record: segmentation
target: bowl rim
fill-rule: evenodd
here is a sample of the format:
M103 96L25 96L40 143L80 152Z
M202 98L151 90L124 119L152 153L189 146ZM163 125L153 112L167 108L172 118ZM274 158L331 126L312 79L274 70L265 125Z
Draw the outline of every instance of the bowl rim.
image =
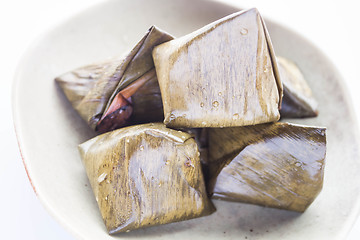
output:
M32 42L26 49L22 55L15 69L12 85L11 99L13 123L16 138L23 165L32 188L36 196L40 200L41 204L52 217L68 232L77 239L84 239L82 235L67 221L59 215L57 210L46 199L46 195L36 189L36 180L34 181L32 177L33 175L31 164L29 164L28 152L25 146L26 144L22 137L22 130L19 122L18 105L20 98L17 87L21 82L22 76L21 71L32 53L47 36L54 32L56 32L63 26L73 21L79 16L84 14L87 12L108 4L115 0L109 0L94 4L81 10L70 17L54 25L46 30L32 41ZM350 114L349 118L354 122L353 129L354 135L359 136L359 122L355 113L351 97L348 90L348 87L338 69L330 59L328 55L309 40L296 31L268 17L264 17L266 23L277 27L289 33L308 45L315 51L315 55L318 55L327 62L325 63L333 68L331 71L337 75L337 78L340 83L341 90L344 94L343 97L349 109ZM352 208L356 210L353 211L348 215L346 220L349 224L344 224L343 230L340 235L342 238L346 238L353 226L360 213L360 201L357 201ZM225 5L236 8L239 11L243 10L239 6L226 2L216 0L214 1L220 5ZM360 198L360 191L356 196ZM203 0L195 0L199 2ZM360 140L357 138L358 144Z

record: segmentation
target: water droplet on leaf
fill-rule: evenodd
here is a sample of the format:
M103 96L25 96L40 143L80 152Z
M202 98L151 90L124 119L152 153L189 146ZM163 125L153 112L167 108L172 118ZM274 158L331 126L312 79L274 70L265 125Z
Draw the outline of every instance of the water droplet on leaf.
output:
M242 28L240 32L242 35L246 35L248 32L249 31L245 28Z
M219 102L217 101L215 101L212 103L213 107L218 107L219 106Z

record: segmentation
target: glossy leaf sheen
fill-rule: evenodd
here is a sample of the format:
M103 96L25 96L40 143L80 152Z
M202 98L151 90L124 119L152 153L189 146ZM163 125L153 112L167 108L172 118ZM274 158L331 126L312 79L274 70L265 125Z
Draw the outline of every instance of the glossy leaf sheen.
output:
M312 92L299 68L296 65L296 64L285 58L281 57L277 57L280 75L283 83L284 93L280 114L282 118L292 118L315 117L318 115L317 103L315 99L312 94Z
M282 94L282 86L279 76L274 51L263 20L256 9L246 11L238 12L210 24L190 34L162 44L154 48L153 56L163 100L165 124L171 127L187 127L191 128L204 127L223 127L248 125L276 121L280 118L279 111Z
M103 114L107 111L116 95L123 90L139 79L148 72L154 69L154 65L151 54L154 47L159 44L173 39L173 37L155 27L151 27L140 41L130 52L119 58L102 63L90 65L80 68L59 76L56 80L73 106L79 113L84 120L88 123L91 128L96 129ZM152 89L150 92L154 92L155 96L151 101L142 101L139 106L132 104L131 108L150 109L156 109L162 104L159 100L160 89L153 76L149 81L153 81L151 85ZM159 121L163 121L163 114L159 114L162 110L162 109L147 113L153 115L157 114L153 119ZM121 113L117 109L107 113ZM109 130L115 128L110 125ZM106 121L109 125L110 118ZM152 98L148 94L147 99ZM134 113L140 112L134 109ZM120 118L117 115L114 119ZM136 98L140 98L139 93Z
M209 129L209 190L213 197L232 201L236 201L302 212L311 204L321 190L323 181L326 147L326 137L324 128L306 127L279 122L277 123L235 128Z
M163 124L158 123L154 124L146 124L123 128L98 136L80 145L79 147L83 162L103 219L110 234L145 227L185 220L210 214L215 210L207 195L201 168L198 149L195 141L189 134L166 128Z

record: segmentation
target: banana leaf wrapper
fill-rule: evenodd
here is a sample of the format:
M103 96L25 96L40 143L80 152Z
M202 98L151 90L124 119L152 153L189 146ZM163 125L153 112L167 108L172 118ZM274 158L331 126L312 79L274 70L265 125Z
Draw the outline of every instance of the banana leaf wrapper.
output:
M163 112L162 108L161 95L151 54L154 47L159 44L173 39L173 37L159 29L153 26L147 31L145 35L130 52L121 57L106 61L101 63L85 66L64 74L55 79L72 105L91 128L100 132L106 132L124 126L136 123L155 121L163 121Z
M326 149L326 128L308 127L278 122L274 123L235 128L209 129L209 172L208 189L213 198L235 201L301 212L305 211L322 189Z
M284 93L282 102L282 106L280 112L281 118L295 118L316 117L318 114L318 106L317 102L313 96L310 88L308 84L300 70L295 63L285 58L281 57L277 57L279 71L283 84Z
M242 126L277 121L280 117L279 110L282 97L282 85L279 75L273 47L264 22L256 8L250 10L235 13L210 24L194 32L159 45L153 49L153 56L162 96L164 111L164 123L168 126L177 128L181 127L190 128Z
M208 215L216 210L208 198L202 173L197 145L194 139L187 133L166 128L162 123L155 123L126 127L100 135L80 145L79 148L82 159L84 165L104 222L110 234L132 230L140 228L180 221Z
M208 132L208 128L181 128L177 130L179 130L187 133L191 135L195 140L199 150L200 156L200 160L205 181L206 182L208 178Z
M189 134L194 138L197 144L200 154L200 159L202 163L206 163L209 161L207 161L208 141L208 129L206 128L180 128L176 130L179 130L185 132Z

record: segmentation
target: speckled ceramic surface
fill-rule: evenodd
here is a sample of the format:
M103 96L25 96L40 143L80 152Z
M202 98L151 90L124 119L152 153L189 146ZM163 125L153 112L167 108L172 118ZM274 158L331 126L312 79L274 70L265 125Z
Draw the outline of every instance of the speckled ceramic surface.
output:
M139 230L110 237L107 233L94 198L77 150L77 145L95 135L75 112L55 84L54 77L74 68L121 54L135 44L153 23L176 36L181 36L225 15L238 11L238 9L210 1L179 0L175 1L158 0L154 1L136 0L107 1L76 16L41 37L25 54L18 68L14 86L14 96L13 101L15 126L25 165L34 189L40 200L53 216L79 239L131 239L135 238L150 239L220 239L340 239L345 237L358 212L360 174L357 125L340 76L329 60L313 46L301 37L289 30L268 21L267 25L277 54L288 58L296 63L302 70L310 85L319 104L319 117L310 119L291 121L297 123L327 127L328 143L324 187L320 195L304 214L237 203L214 201L218 211L210 216L178 223Z

